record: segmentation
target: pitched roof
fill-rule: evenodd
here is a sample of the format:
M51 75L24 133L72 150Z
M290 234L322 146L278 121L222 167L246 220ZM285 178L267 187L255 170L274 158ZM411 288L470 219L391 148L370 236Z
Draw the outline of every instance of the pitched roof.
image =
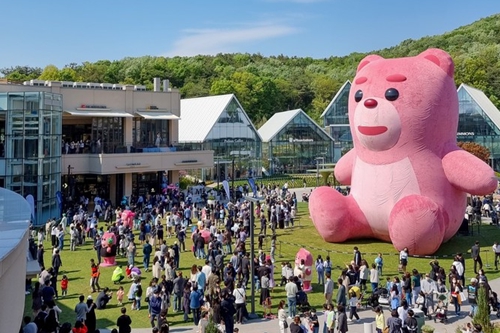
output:
M464 89L477 104L483 111L491 120L495 125L500 130L500 112L487 96L485 95L483 91L477 89L462 83L457 90Z
M217 121L219 117L231 100L235 97L234 94L225 94L227 95L222 95L185 99L181 99L181 120L179 120L179 131L178 142L203 142Z
M292 110L280 112L275 113L265 124L260 127L258 131L261 137L263 142L268 142L284 128L296 115L302 111L301 109L295 109L297 110Z
M329 110L333 103L335 103L346 86L347 84L351 85L351 84L350 80L347 80L341 87L337 92L331 101L325 109L321 115L320 118L323 118L326 114L328 110Z
M301 109L297 109L293 110L285 111L275 113L258 131L262 139L262 142L269 142L286 126L298 115L301 113L305 115L311 122L313 124L319 128L324 134L331 138L323 129Z

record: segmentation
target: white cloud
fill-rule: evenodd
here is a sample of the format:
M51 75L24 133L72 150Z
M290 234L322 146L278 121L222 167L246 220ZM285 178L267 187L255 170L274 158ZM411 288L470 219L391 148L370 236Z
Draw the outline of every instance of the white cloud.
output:
M173 49L165 55L171 57L176 56L213 55L220 53L229 53L238 51L237 47L248 42L264 40L292 34L298 31L298 29L289 25L278 23L254 23L253 26L246 25L242 27L234 29L190 29L184 31L184 36L174 42Z

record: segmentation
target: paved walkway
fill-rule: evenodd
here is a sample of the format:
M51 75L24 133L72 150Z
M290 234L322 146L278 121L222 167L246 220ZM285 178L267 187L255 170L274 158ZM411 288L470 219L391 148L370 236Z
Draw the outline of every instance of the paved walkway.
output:
M467 323L471 322L471 318L467 316L456 317L454 314L454 307L450 303L448 314L448 324L434 323L433 320L426 320L426 324L435 327L435 333L455 332L457 327L462 327ZM238 327L241 333L274 333L279 332L278 324L278 320L264 320L260 318L248 322L242 325L234 325ZM358 323L353 323L349 324L349 333L358 333L375 332L374 327L374 319L375 315L372 310L367 309L359 311L359 315L362 320ZM186 333L197 332L197 329L192 326L175 326L170 329L170 332ZM491 288L495 291L500 291L500 278L490 281ZM151 328L146 328L140 329L134 328L131 333L151 333ZM470 306L464 303L461 310L464 315L470 311ZM369 324L373 322L373 331L364 331L364 324ZM495 312L491 317L492 322L500 323L500 319L497 319ZM320 328L323 328L323 316L318 312L320 320ZM390 315L386 306L384 312L386 318ZM109 330L99 330L102 332L109 333Z

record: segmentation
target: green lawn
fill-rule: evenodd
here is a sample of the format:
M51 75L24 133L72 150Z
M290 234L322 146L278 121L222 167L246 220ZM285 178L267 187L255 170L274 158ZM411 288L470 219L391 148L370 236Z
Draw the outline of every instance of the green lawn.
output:
M309 217L307 203L298 203L298 217L295 228L278 231L278 243L275 274L275 280L279 283L281 270L280 261L293 261L298 248L297 243L309 249L315 258L321 254L324 259L329 253L334 266L342 267L352 260L352 254L353 246L357 245L362 253L370 253L363 256L370 263L377 257L373 253L384 252L384 277L397 275L398 254L391 244L373 240L352 241L341 244L335 244L325 243L318 234ZM73 310L78 301L79 294L91 295L89 283L90 273L89 259L96 256L88 241L88 245L79 248L74 252L69 252L69 244L65 244L65 248L62 254L63 265L60 274L68 275L69 281L68 296L59 299L57 303L63 310L61 317L61 322L69 321L73 323L75 319ZM489 251L482 254L483 261L485 270L490 279L500 277L500 272L494 269L494 258L491 252L491 245L499 238L500 230L496 226L481 226L480 234L474 229L474 236L457 236L440 248L436 255L440 256L453 254L459 252L467 253L475 240L479 240L483 250ZM119 308L114 297L107 310L96 310L98 320L97 327L113 327L119 314ZM134 328L150 327L145 304L141 311L130 311L130 305L126 303L128 311L132 318ZM314 292L309 294L309 300L313 307L320 308L323 302L322 287L316 284L316 276L314 272L313 279ZM408 269L416 268L421 272L428 272L430 258L409 258ZM202 260L196 260L190 252L181 254L181 270L188 276L188 269L193 263L202 264ZM116 291L118 287L111 283L111 274L114 268L103 268L101 270L100 286L108 286L111 290ZM274 308L280 299L285 299L284 288L276 287L272 293ZM183 325L183 320L181 315L169 315L170 325ZM473 275L472 264L469 255L465 255L466 259L466 275L469 279ZM447 272L452 262L451 258L438 259ZM30 314L31 296L26 296L25 313ZM143 282L144 290L153 274L142 272L146 278ZM50 251L47 251L45 259L46 264L51 262ZM117 258L118 263L126 265L126 258ZM139 255L136 259L136 264L140 266L143 258ZM127 294L130 284L127 280L123 285ZM271 241L267 239L265 246L268 252ZM256 305L257 313L261 313L261 305ZM332 273L335 277L341 271L337 270ZM45 243L46 248L50 248L50 243ZM138 247L138 253L142 253L142 248ZM98 294L93 294L94 299Z

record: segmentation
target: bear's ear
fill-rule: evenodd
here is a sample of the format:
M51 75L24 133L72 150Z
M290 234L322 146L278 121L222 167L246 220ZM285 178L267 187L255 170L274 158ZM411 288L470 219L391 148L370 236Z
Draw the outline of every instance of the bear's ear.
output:
M376 55L369 55L360 61L360 62L357 68L357 73L364 67L370 63L376 61L384 59L383 57Z
M452 59L450 55L446 52L440 49L435 48L431 48L419 54L418 57L424 58L434 63L438 66L444 71L449 75L447 76L453 77L454 73L454 64Z

